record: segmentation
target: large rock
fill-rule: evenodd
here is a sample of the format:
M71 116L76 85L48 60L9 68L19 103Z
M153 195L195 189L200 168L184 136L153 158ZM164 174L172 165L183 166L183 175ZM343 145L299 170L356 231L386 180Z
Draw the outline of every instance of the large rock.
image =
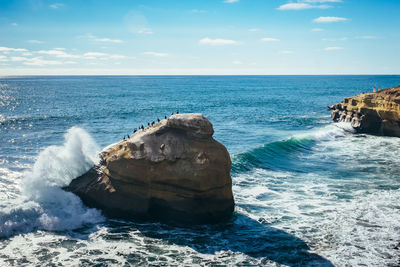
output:
M400 85L399 87L391 88L373 93L361 94L354 97L345 98L344 101L328 107L332 110L332 119L336 122L350 122L352 127L358 132L400 137Z
M177 114L137 132L128 139L112 145L104 149L100 154L101 160L99 165L95 166L85 174L75 179L65 189L78 195L86 205L102 209L105 215L117 218L171 220L188 223L212 223L230 218L234 208L234 201L232 191L232 181L230 176L231 162L229 154L222 144L213 139L213 128L209 120L200 114Z

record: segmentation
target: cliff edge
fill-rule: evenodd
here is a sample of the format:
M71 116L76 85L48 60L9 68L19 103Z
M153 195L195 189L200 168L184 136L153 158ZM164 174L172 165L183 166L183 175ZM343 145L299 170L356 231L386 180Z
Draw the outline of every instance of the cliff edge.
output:
M222 144L213 139L214 130L209 120L200 114L177 114L135 133L130 138L105 148L100 154L100 163L92 168L85 174L73 180L65 190L70 191L78 195L87 206L100 208L106 216L130 219L143 219L170 220L187 223L212 223L230 218L234 208L234 201L232 191L232 182L230 174L231 164L229 153Z
M345 98L344 101L328 107L332 110L331 118L336 122L350 122L352 127L358 132L363 133L368 133L380 135L393 136L400 137L400 86L383 90L373 93L361 94L353 97Z

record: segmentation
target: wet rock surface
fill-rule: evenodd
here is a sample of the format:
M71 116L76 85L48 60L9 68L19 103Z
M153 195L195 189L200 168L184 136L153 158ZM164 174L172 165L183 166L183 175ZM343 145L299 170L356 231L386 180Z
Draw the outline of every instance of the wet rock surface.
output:
M399 87L391 88L379 91L375 93L361 94L353 97L345 98L343 102L327 107L332 110L331 116L334 122L348 122L357 132L400 137L400 85Z
M65 190L70 191L78 195L86 205L101 209L106 216L130 219L149 219L173 221L193 224L218 222L230 218L234 208L234 201L232 191L232 182L230 174L231 164L229 153L222 144L213 139L214 130L209 120L200 114L176 114L142 130L138 131L129 138L106 148L100 154L100 163L81 176L73 180Z

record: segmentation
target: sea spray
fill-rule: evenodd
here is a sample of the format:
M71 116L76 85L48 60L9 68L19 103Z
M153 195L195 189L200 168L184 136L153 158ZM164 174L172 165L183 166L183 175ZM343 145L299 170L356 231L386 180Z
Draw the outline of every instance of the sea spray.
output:
M32 231L36 229L53 230L65 230L78 228L84 224L98 222L103 220L103 218L98 210L85 207L77 196L69 192L63 191L60 187L67 185L75 178L86 171L98 160L97 156L99 150L97 145L86 131L77 127L73 127L66 132L65 137L65 143L61 146L51 146L42 151L39 155L31 171L24 174L21 185L21 190L22 194L20 198L12 200L8 204L0 206L0 236L8 236L19 233Z
M39 155L32 169L32 171L26 174L23 180L22 187L24 194L33 198L41 197L42 195L36 191L43 192L42 187L62 187L67 185L75 178L87 171L98 159L99 148L87 132L79 127L72 127L65 135L65 143L61 146L51 146L42 151Z

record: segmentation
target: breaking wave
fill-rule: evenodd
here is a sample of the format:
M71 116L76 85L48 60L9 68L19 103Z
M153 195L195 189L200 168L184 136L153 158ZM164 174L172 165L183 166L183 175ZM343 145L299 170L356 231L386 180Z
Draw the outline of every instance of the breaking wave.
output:
M305 154L312 153L314 146L319 142L324 141L328 141L345 136L349 131L342 126L330 125L323 128L316 129L315 131L296 135L288 139L269 143L251 150L247 152L235 155L232 160L233 161L232 168L233 173L239 173L251 170L255 168L274 169L274 166L284 170L288 160L295 160L299 153Z
M64 145L58 146L51 146L42 151L39 155L32 169L24 174L20 186L19 184L20 197L13 199L9 199L7 202L0 204L0 237L6 237L20 233L24 233L39 229L55 231L68 230L78 228L86 224L99 222L103 220L101 213L95 209L90 209L84 206L79 198L72 193L63 191L61 187L69 184L73 179L87 171L97 160L97 156L99 148L87 132L77 127L73 127L66 132Z

